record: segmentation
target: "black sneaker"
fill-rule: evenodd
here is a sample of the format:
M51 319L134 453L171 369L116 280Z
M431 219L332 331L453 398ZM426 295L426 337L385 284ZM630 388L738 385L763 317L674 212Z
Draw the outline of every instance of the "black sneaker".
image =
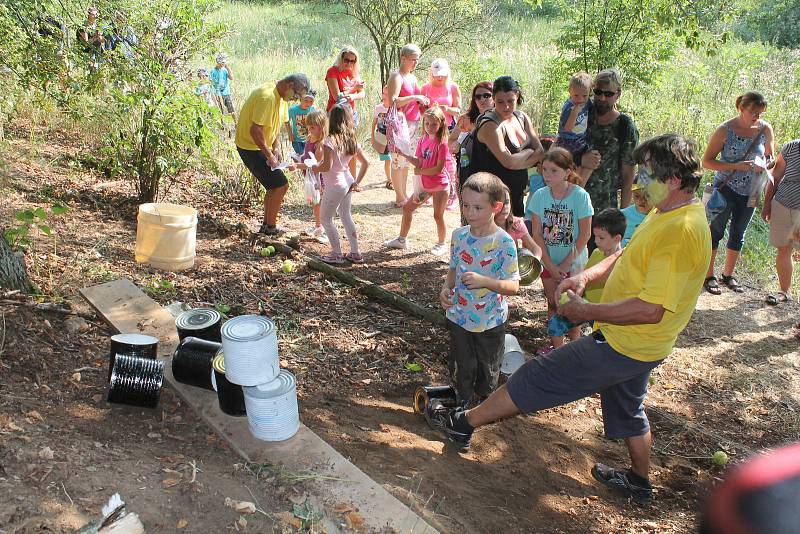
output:
M592 476L601 483L615 491L633 499L638 502L643 503L649 502L652 498L653 490L649 482L646 486L632 481L629 476L629 472L613 468L600 463L594 465L591 471Z
M440 401L435 400L430 402L424 407L423 414L426 422L433 430L443 430L442 422L442 418L436 416L440 412L446 412L447 410Z
M434 428L439 428L447 439L452 443L459 452L465 452L469 450L471 437L475 429L465 430L460 430L456 428L456 419L463 416L463 411L453 410L440 410L432 413L430 418L434 420L429 424Z

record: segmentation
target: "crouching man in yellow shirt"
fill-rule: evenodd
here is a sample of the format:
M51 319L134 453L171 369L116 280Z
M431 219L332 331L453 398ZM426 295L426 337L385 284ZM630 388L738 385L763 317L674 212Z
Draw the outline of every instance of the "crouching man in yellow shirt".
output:
M278 168L282 158L280 153L278 135L283 124L288 121L288 102L301 99L312 88L308 77L301 72L287 76L276 83L268 82L258 87L251 92L243 106L237 123L235 140L238 152L244 164L265 189L263 221L259 232L268 235L277 235L282 232L276 226L278 214L285 194L288 188L288 181L282 169Z
M609 256L593 267L561 282L556 291L556 299L565 291L570 298L557 310L575 324L595 320L594 333L528 362L514 373L507 382L480 405L468 411L458 409L440 412L438 421L446 438L460 450L467 449L475 428L505 418L565 404L596 393L601 395L605 435L610 438L625 439L631 459L631 468L623 470L596 463L592 470L594 478L616 491L642 502L650 500L653 491L648 477L652 439L648 420L643 408L650 372L669 355L678 336L690 319L702 286L711 253L710 234L703 206L695 195L701 179L700 161L694 142L677 135L664 135L646 141L635 150L633 156L640 169L639 178L654 209L639 227L626 248ZM605 281L605 288L599 303L590 303L578 298L589 283Z

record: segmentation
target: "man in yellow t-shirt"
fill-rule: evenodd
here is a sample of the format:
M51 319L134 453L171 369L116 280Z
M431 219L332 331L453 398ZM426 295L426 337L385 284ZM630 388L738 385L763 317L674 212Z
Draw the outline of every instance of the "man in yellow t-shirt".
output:
M252 91L242 107L236 129L235 143L240 156L244 164L265 189L263 220L259 232L268 235L278 235L281 231L276 224L284 196L288 188L288 182L281 168L277 168L281 163L278 137L282 126L288 119L288 101L301 99L311 88L310 82L305 74L297 73L288 76L274 84L270 82L263 84Z
M639 178L654 209L639 227L626 248L609 256L593 267L561 282L556 291L557 297L565 291L569 299L557 309L559 313L575 324L593 320L597 323L595 332L528 362L514 373L506 383L476 408L466 411L459 409L439 412L436 422L448 440L462 450L467 448L475 428L502 419L567 403L600 392L606 437L625 440L631 459L631 469L621 470L598 463L592 469L593 477L610 488L642 502L650 501L653 491L648 476L652 436L643 406L650 373L670 352L678 335L689 321L702 287L711 253L711 238L703 206L695 195L702 175L695 143L677 135L664 135L646 141L634 151L633 158L640 168ZM604 280L606 284L600 303L589 303L578 297L589 283Z

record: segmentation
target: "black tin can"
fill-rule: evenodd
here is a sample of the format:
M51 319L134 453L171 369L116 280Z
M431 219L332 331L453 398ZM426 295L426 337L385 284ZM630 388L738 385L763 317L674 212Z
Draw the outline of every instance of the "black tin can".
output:
M173 353L172 362L172 372L175 380L182 383L211 390L212 389L211 378L212 361L221 347L220 343L205 340L193 337L186 337L181 341Z
M215 388L217 392L219 406L222 412L228 415L235 416L246 416L246 410L242 386L234 384L227 380L225 373L223 351L219 350L212 363Z
M188 337L195 337L201 339L221 343L221 334L222 316L217 310L210 308L196 308L185 311L176 318L176 326L180 341Z
M116 355L122 355L155 360L157 356L158 339L152 336L136 333L121 333L110 337L109 367L108 380L110 381Z
M115 359L114 365L112 369L107 400L112 403L117 403L150 408L155 408L158 403L163 382L163 376L164 362L156 359L143 358L118 354Z

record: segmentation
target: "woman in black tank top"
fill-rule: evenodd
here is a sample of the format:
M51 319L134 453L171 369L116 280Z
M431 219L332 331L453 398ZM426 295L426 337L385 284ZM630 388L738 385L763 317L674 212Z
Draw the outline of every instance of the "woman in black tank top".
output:
M503 76L493 82L493 92L495 109L484 113L477 119L468 175L478 172L488 172L498 176L509 189L511 194L512 213L516 216L524 216L524 191L528 181L527 170L541 160L544 152L527 115L515 108L523 101L518 83L509 76Z

